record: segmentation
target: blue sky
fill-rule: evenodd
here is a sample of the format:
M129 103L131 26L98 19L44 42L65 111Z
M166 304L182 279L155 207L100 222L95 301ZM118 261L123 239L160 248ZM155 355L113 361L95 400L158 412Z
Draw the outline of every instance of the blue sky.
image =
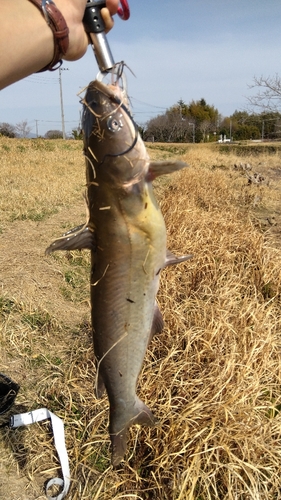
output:
M131 18L125 22L116 17L115 26L108 38L115 61L124 60L137 77L133 77L127 69L129 92L136 121L141 124L161 113L181 99L187 102L203 98L210 104L215 106L224 117L247 107L247 98L252 94L247 85L252 83L254 76L273 76L281 71L281 3L277 0L238 0L234 2L218 0L130 0ZM0 92L0 121L14 124L27 119L35 134L37 122L39 134L44 135L48 129L61 129L61 115L58 72L47 72L31 76L5 89ZM98 69L91 47L81 61L66 63L62 67L68 70L62 72L64 111L67 132L78 125L81 107L77 93L96 77Z

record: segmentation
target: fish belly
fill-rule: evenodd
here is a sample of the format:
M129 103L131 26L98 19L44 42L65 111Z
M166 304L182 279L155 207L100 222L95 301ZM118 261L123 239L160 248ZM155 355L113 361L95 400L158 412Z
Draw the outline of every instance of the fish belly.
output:
M111 202L111 209L96 219L97 251L92 254L91 292L93 337L97 368L97 381L96 385L97 395L100 396L105 386L109 398L110 406L110 432L113 448L113 463L119 463L126 449L126 430L134 423L153 424L155 420L150 411L139 399L136 394L137 381L150 337L155 307L155 299L159 284L159 273L165 262L166 248L166 232L162 215L154 200L150 203L146 202L146 209L149 208L148 212L128 215L127 204L123 203L121 209L115 210Z

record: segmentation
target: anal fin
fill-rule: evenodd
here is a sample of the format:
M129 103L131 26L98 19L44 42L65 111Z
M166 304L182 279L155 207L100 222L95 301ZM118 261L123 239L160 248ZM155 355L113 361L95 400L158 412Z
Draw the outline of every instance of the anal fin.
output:
M96 379L95 394L97 399L103 398L102 397L105 390L105 385L102 377L100 372L98 370L97 372Z
M160 333L161 333L164 327L164 322L162 314L156 302L155 303L154 309L154 313L150 335L149 342L150 342L155 334Z

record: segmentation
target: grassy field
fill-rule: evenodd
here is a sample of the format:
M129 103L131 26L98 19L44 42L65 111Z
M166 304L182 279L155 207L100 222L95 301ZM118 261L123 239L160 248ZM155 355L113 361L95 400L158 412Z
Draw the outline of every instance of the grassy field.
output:
M61 253L46 257L44 252L49 243L68 229L85 221L84 185L85 171L81 141L23 140L0 138L1 165L0 210L0 327L1 371L20 383L21 389L10 414L46 407L64 419L72 479L69 497L73 500L115 500L119 499L170 500L276 500L281 498L281 307L281 152L277 149L224 149L217 146L193 145L147 144L148 152L153 159L181 158L187 161L189 169L155 181L155 189L167 226L169 249L177 254L193 253L193 260L163 271L158 299L165 321L165 331L151 341L139 380L138 393L160 421L155 429L131 427L126 460L119 471L111 469L107 398L97 401L94 396L95 371L90 324L89 283L89 251ZM0 498L7 500L44 500L43 484L46 480L61 473L48 423L41 423L25 428L0 428ZM249 183L249 175L260 173L264 178L262 183ZM247 162L252 166L251 172L243 167ZM5 414L0 423L8 420Z

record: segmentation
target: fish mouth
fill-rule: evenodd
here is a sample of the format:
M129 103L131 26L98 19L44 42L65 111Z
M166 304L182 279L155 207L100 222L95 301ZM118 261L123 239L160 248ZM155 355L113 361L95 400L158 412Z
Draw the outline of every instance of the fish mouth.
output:
M88 86L89 90L95 90L109 99L113 104L117 105L116 112L118 109L118 107L122 108L127 114L133 122L134 122L129 106L127 94L122 90L118 84L105 84L101 81L95 80ZM106 118L105 114L102 118ZM109 114L111 114L111 110Z
M90 85L92 86L103 94L107 96L108 98L114 102L119 103L122 101L122 91L118 84L114 85L113 84L109 84L107 85L100 81L96 80Z
M82 125L86 141L90 141L91 136L95 135L99 144L105 140L106 129L112 121L116 124L120 123L120 128L127 130L127 134L119 143L121 147L120 151L116 152L116 145L117 141L113 142L113 137L107 142L108 146L107 151L103 150L103 153L100 158L95 157L99 164L103 163L106 157L115 157L124 155L131 151L137 143L139 134L138 127L133 118L128 103L128 98L125 91L117 84L106 84L100 81L96 80L89 84L85 97L81 100L84 106Z

